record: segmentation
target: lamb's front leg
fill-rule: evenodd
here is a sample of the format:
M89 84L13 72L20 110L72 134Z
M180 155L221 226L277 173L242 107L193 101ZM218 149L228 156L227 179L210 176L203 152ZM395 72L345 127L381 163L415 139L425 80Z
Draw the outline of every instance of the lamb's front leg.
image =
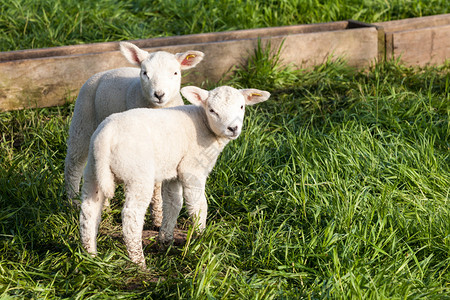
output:
M130 259L137 264L144 268L146 267L142 244L142 233L146 211L151 201L151 198L153 194L153 184L137 184L130 186L126 186L126 197L124 207L122 211L122 216L123 236Z
M181 183L177 180L172 180L170 181L165 181L162 185L163 209L163 216L162 223L159 234L159 238L160 242L163 247L168 245L173 242L173 234L182 205L183 201L182 196L182 187Z
M207 201L205 195L205 190L206 178L193 177L195 178L195 181L191 175L191 179L183 181L183 192L187 209L190 216L195 222L196 229L200 232L204 230L206 226L207 212L208 206Z

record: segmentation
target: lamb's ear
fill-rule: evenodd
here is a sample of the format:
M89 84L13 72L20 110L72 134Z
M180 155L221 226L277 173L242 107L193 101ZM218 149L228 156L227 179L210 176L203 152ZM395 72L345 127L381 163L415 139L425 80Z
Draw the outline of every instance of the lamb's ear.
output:
M202 60L204 56L204 52L190 50L188 51L183 53L179 53L175 54L176 59L180 62L181 68L181 70L184 70L189 69L194 67Z
M199 106L202 106L208 98L209 94L209 92L200 88L193 86L185 86L187 87L183 87L180 91L183 96L192 104Z
M241 89L240 92L244 95L246 103L246 105L253 105L268 100L270 96L270 92L254 89Z
M148 58L149 54L148 52L141 49L134 45L134 44L126 42L120 42L120 50L121 52L130 63L137 66L140 66L142 62L143 61Z

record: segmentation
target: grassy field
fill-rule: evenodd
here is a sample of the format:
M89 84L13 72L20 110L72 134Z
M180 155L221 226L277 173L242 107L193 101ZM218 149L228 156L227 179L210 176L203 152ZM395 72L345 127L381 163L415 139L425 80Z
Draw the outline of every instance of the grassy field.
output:
M74 105L0 113L0 298L70 299L105 298L160 299L450 299L450 64L420 69L406 67L391 61L358 72L341 61L329 62L309 70L281 67L276 54L259 49L246 65L238 69L232 80L221 84L265 89L273 94L269 101L248 109L242 136L225 148L207 182L209 217L206 233L193 239L183 210L178 225L189 233L187 243L159 253L154 238L146 241L147 273L129 262L121 237L120 212L124 193L119 189L109 211L104 214L99 237L99 256L93 259L82 250L79 240L78 212L66 207L63 173L67 134ZM352 18L369 22L448 12L446 1L375 1L280 1L252 2L233 0L220 2L206 1L201 6L195 1L62 1L0 0L0 51L68 44L303 23L320 22Z
M275 57L261 50L247 66L239 70L230 85L269 89L273 95L270 101L248 110L243 136L229 144L222 154L207 183L209 217L207 231L200 237L162 253L155 250L155 240L150 241L145 251L149 272L142 272L129 262L120 235L120 206L123 194L118 192L111 211L105 213L99 238L99 258L90 258L79 246L78 213L64 207L63 170L67 132L73 106L1 113L0 170L0 296L8 298L88 298L121 297L125 298L258 299L328 298L393 299L417 298L446 299L450 293L450 95L449 65L437 68L411 69L390 61L360 73L348 68L341 62L327 63L309 71L280 68Z
M4 51L117 40L124 40L195 33L274 26L325 22L352 19L367 22L384 21L445 13L449 12L448 0L372 0L368 1L358 0L275 0L255 1L235 0L217 1L209 0L205 1L187 0L182 1L142 0L100 0L96 1L84 0L0 0L0 51Z

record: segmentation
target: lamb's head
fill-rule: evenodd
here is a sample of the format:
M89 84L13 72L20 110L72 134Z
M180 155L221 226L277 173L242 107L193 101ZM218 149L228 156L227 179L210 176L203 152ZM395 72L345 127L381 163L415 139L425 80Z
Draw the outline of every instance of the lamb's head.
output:
M270 97L270 92L253 89L243 89L239 90L228 86L222 86L210 91L207 91L194 86L188 86L181 89L182 95L192 104L203 107L205 112L208 124L210 128L217 136L235 140L240 134L242 129L245 109L245 105L251 105L265 101Z
M140 76L142 91L145 97L153 107L165 107L169 101L175 97L179 97L181 81L181 71L194 67L202 60L204 55L202 52L193 50L182 53L173 54L163 51L150 53L139 48L133 44L126 42L120 42L120 48L121 52L127 59L131 63L141 68Z

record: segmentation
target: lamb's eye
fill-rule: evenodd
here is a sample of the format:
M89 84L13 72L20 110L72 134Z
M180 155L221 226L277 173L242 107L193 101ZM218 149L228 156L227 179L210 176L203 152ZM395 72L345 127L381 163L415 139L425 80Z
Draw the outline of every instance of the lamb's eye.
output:
M144 70L142 74L145 76L147 76L147 72L145 71Z
M242 105L241 108L242 109L245 107Z
M174 75L178 75L178 72L174 72Z
M216 114L216 112L212 109L208 110L212 113Z

